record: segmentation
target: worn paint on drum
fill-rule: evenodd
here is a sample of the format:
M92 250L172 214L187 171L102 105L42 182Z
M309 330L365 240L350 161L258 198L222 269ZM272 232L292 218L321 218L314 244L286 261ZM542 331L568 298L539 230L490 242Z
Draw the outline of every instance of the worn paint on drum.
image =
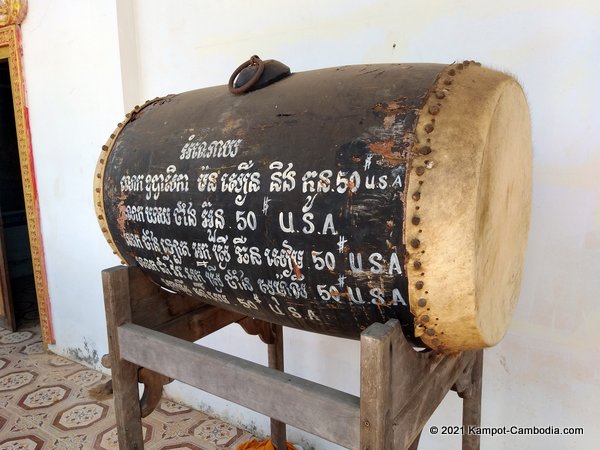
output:
M295 74L272 85L241 96L230 95L225 85L157 99L134 111L118 129L103 152L96 187L100 222L116 252L129 264L137 264L158 283L169 289L199 297L210 303L279 324L342 337L356 338L369 324L398 317L407 336L413 336L413 317L409 310L405 246L403 240L407 170L414 141L418 115L444 66L435 64L393 64L343 67Z

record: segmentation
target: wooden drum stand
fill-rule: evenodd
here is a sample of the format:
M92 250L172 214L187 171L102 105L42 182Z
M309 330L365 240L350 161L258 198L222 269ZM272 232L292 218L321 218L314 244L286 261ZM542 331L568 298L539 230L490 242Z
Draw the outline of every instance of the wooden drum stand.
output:
M150 415L160 400L164 385L175 379L271 417L271 437L277 450L285 450L285 424L289 424L350 449L377 450L416 449L422 428L450 389L455 390L463 400L463 426L480 425L483 350L449 355L416 351L406 341L396 320L371 325L361 336L360 398L283 372L283 344L282 327L205 304L190 297L166 292L147 279L138 268L119 266L102 271L110 354L105 364L111 368L119 444L121 449L143 449L141 418ZM259 336L268 346L268 367L198 345L193 342L232 323L239 323L247 333ZM479 436L464 434L462 449L479 449ZM139 400L138 382L145 384L143 395Z

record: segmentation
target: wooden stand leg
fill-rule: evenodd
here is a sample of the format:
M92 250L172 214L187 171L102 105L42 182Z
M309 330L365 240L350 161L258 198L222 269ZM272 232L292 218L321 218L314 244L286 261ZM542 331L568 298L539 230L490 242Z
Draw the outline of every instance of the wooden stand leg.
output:
M472 374L476 352L467 352L451 355L438 354L434 352L417 353L403 336L399 323L395 320L391 320L384 324L373 324L361 334L361 384L360 407L360 450L385 450L416 449L421 431L429 418L450 389L458 384L457 391L466 392L466 386L472 386L471 379L466 375Z
M422 432L420 433L419 433L412 443L408 449L409 450L417 450Z
M468 426L475 426L479 427L481 424L481 407L482 385L483 359L483 350L479 350L476 355L471 374L472 387L468 395L463 398L463 425L465 431L462 438L462 446L463 450L479 450L480 446L480 436L477 434L468 434Z
M138 386L138 366L121 358L117 328L124 323L131 321L131 309L129 293L129 273L127 267L116 267L102 271L102 278L105 302L113 388L116 419L119 443L120 449L140 450L144 448Z
M268 367L280 371L284 371L283 335L283 328L279 325L272 325L273 334L273 342L268 344ZM271 430L271 440L276 450L286 450L286 424L277 420L271 418L270 422Z
M360 400L361 449L384 450L392 450L393 436L392 423L393 419L391 386L392 388L392 365L393 345L395 340L402 339L400 327L375 326L368 329L369 333L363 333L361 340L361 354L360 383L361 387Z
M283 335L283 330L282 326L251 318L247 317L237 322L249 335L257 335L268 346L268 368L283 372L284 368ZM286 437L286 423L271 418L270 422L271 432L271 441L276 450L284 450L287 448Z

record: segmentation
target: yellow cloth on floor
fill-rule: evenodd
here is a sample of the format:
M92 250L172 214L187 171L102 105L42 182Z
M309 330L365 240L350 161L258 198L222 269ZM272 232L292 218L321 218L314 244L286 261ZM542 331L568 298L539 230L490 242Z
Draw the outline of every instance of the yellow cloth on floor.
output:
M237 450L275 450L275 449L270 439L262 441L258 441L255 439L251 439L253 440L248 441L237 446ZM292 443L287 442L287 450L296 450L296 448Z

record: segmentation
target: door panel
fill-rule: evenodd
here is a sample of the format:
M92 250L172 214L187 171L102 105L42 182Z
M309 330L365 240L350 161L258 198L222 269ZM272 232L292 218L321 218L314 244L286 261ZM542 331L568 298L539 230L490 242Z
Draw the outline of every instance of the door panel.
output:
M6 249L4 239L4 231L1 210L0 211L0 326L12 331L16 331L16 326L11 292L10 279L8 269L8 264L6 254Z

